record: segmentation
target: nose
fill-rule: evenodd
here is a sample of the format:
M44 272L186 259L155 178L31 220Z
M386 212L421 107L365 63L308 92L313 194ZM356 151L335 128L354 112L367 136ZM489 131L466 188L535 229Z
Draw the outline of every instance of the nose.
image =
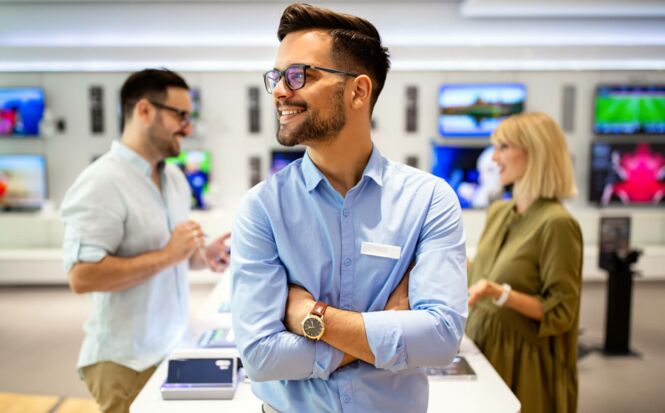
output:
M193 134L193 124L190 122L189 121L182 129L182 130L185 135L185 136L189 136Z
M497 162L498 160L498 153L496 149L497 148L495 148L492 153L491 159L493 160L491 161Z
M294 93L292 90L286 86L285 79L284 75L282 76L281 76L272 92L273 98L276 100L290 96Z

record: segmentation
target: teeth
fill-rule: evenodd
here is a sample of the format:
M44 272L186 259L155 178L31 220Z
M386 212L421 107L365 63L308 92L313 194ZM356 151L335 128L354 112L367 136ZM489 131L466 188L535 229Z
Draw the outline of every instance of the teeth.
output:
M302 110L285 110L280 113L283 115L289 115L296 114L302 112Z

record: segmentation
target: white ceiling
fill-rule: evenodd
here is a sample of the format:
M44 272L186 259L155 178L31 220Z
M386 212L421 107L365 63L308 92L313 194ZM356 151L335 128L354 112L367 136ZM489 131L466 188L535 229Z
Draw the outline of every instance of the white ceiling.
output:
M76 70L87 66L91 70L112 70L145 61L182 65L195 70L236 70L240 67L263 67L272 60L277 46L276 29L283 8L288 1L255 1L233 2L224 0L183 2L157 1L122 2L118 1L35 1L10 2L0 0L0 71L21 70ZM385 44L391 48L395 69L416 67L444 70L486 68L488 62L505 70L529 67L533 70L610 68L665 69L665 18L654 13L648 17L594 17L590 15L563 17L549 14L545 17L520 15L488 16L469 16L464 14L465 7L488 10L499 5L513 5L515 10L525 10L531 4L543 4L542 0L467 0L462 3L454 1L369 1L355 2L338 0L318 4L365 17L374 23L381 33ZM546 4L574 7L591 2L587 0L555 0ZM665 0L637 0L626 4L664 4ZM601 0L600 4L619 3L615 0Z

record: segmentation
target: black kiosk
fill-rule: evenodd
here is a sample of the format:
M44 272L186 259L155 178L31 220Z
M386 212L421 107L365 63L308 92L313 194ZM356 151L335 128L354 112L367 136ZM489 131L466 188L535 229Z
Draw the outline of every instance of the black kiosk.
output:
M630 231L630 217L601 217L600 226L600 236L599 267L608 272L608 283L605 340L603 351L606 355L616 356L625 355L637 355L630 348L630 323L631 317L633 276L635 272L631 268L637 261L642 251L629 249Z

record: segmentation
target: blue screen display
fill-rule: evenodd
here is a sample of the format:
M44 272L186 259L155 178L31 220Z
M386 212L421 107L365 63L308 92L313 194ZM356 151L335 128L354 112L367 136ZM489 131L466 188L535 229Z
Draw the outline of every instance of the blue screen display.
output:
M44 91L38 88L0 88L0 136L39 136L39 125L42 119L44 110Z
M499 180L499 169L495 162L491 159L493 151L493 146L485 147L471 148L452 146L442 146L433 144L432 174L444 179L455 191L463 208L485 208L495 200L509 198L510 194L504 189Z
M272 152L271 159L270 174L273 175L288 165L292 162L303 157L305 152L304 150L292 150L288 151L282 150L273 150Z
M521 84L452 84L441 86L438 99L439 109L439 133L445 137L489 137L501 121L507 117L524 111L526 95L526 87Z
M25 154L15 155L3 155L0 155L0 210L35 210L41 208L47 196L46 161L42 155Z
M233 372L234 364L232 358L206 359L190 358L192 359L173 359L168 361L168 373L166 382L173 384L181 383L185 384L189 383L194 384L231 384L233 381Z

